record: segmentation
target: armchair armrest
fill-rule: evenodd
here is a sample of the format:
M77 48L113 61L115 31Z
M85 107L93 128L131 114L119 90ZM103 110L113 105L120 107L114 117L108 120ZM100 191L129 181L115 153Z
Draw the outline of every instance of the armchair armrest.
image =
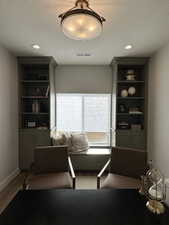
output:
M97 189L100 189L100 179L102 175L110 163L111 159L109 159L104 166L100 172L97 176Z
M70 156L68 156L68 162L70 170L70 172L72 177L73 183L73 189L75 189L76 185L76 178L72 164Z

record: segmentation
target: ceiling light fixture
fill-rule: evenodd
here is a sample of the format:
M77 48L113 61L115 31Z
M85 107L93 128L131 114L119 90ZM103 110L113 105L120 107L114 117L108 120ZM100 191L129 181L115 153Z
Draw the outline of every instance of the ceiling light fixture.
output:
M36 44L33 44L32 47L37 50L40 49L40 46Z
M66 12L58 16L61 18L61 25L63 33L68 37L75 40L87 40L92 39L97 37L101 34L103 25L103 22L105 22L105 18L102 17L90 8L87 0L78 0L75 2L75 6Z
M132 45L127 45L126 44L125 49L128 50L132 49Z

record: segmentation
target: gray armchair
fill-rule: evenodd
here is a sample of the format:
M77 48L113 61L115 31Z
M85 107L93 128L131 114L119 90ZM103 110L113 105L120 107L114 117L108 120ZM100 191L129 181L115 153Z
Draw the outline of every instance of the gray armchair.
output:
M67 146L47 146L43 147L37 147L34 151L34 161L32 165L31 166L30 170L26 176L23 184L23 188L26 189L45 189L66 188L71 188L75 189L76 178L75 175L71 161L70 157L68 155L67 150Z
M111 157L100 172L97 177L97 188L114 188L137 189L139 188L141 184L140 177L141 175L145 174L147 167L147 153L141 150L138 150L126 148L114 147L113 149L112 147ZM108 175L103 182L102 186L100 182L101 177L108 166L110 166L110 171Z

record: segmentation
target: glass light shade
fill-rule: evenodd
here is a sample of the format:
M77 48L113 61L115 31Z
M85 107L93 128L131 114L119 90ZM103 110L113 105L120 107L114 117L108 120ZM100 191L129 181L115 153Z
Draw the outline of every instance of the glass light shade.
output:
M72 39L77 40L87 40L95 38L101 34L102 30L102 24L95 16L83 13L79 13L77 14L73 14L68 16L64 18L61 24L62 26L62 30L66 36Z

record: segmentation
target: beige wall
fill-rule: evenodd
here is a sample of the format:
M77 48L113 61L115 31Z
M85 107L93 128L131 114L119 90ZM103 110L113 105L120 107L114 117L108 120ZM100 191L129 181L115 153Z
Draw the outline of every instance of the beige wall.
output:
M55 79L56 87L56 92L59 93L111 93L112 85L112 72L111 67L107 66L80 66L77 65L73 66L60 66L56 67L56 81Z
M149 88L149 133L148 142L149 158L153 159L156 166L164 173L166 178L169 178L169 44L158 51L152 58L150 64ZM168 204L169 202L169 188L167 192L168 198Z
M9 53L6 49L0 46L0 190L15 176L18 171L18 114L17 79L17 67L16 58Z

